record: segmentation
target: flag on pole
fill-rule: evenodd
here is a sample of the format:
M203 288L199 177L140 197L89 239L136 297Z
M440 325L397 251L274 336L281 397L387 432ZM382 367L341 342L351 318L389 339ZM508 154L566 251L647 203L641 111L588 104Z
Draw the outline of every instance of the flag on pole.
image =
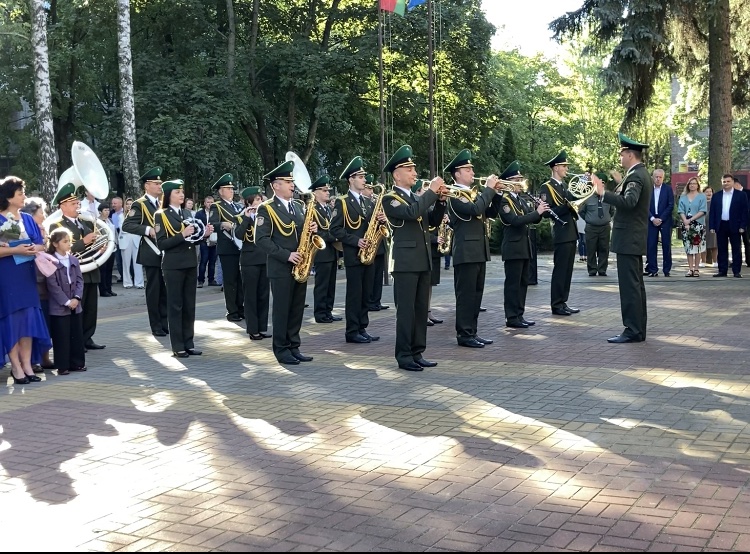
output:
M425 3L427 1L425 0L408 0L407 10L410 11L416 7Z
M427 0L379 0L380 9L382 10L392 12L404 16L407 10L411 11L414 8L425 3Z

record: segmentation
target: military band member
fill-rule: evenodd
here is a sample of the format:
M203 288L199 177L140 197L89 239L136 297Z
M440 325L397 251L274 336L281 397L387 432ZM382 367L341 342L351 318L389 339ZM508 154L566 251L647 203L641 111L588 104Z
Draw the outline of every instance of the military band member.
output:
M292 174L294 167L294 161L287 161L264 176L270 183L275 195L258 207L255 225L255 242L268 256L267 263L268 275L274 300L272 312L273 353L281 364L296 365L302 362L313 361L312 357L303 355L300 351L300 332L304 311L306 284L297 282L292 275L293 266L304 260L298 251L300 236L305 219L304 207L302 203L293 200L295 186ZM318 232L317 224L313 221L310 228L312 233Z
M621 164L626 170L626 174L616 192L605 191L603 182L597 174L592 175L592 181L596 187L596 193L603 197L603 201L615 207L612 235L612 250L617 254L617 268L622 317L625 330L617 335L606 340L611 343L628 343L645 341L647 332L647 314L646 293L643 277L643 258L647 250L649 204L651 200L652 183L651 176L642 162L643 150L649 147L620 133L618 137L621 145L620 156Z
M335 298L338 251L333 247L336 240L330 229L332 210L329 204L331 189L329 185L330 179L326 174L311 184L310 191L315 199L314 205L315 209L315 220L318 226L318 234L326 244L326 248L317 253L314 260L315 274L314 299L314 313L315 321L319 323L330 323L336 321L341 321L342 318L332 314Z
M499 178L520 183L513 189L503 194L500 200L499 216L505 226L501 250L505 271L504 294L504 306L506 326L516 328L527 328L536 322L524 318L525 305L529 280L529 265L532 254L529 230L529 225L541 222L542 214L550 208L544 201L536 207L521 194L520 184L523 177L520 172L520 165L518 161L513 161Z
M234 239L234 228L242 219L242 207L233 201L235 192L232 174L226 173L212 185L212 190L218 193L219 199L211 205L209 221L217 231L217 253L220 259L223 278L223 288L226 310L227 321L238 322L244 318L244 294L240 270L240 249Z
M581 310L567 305L571 284L578 237L576 222L578 214L568 201L577 199L566 190L564 179L567 174L569 164L565 150L561 150L557 155L546 163L551 168L552 174L550 180L542 185L539 197L549 205L551 211L555 212L564 225L552 220L552 231L554 247L553 259L554 263L551 281L551 312L556 315L569 316Z
M411 371L421 371L425 367L433 367L438 363L425 360L422 353L426 350L427 319L432 259L430 243L429 227L440 223L445 212L444 181L439 177L432 179L428 190L418 197L411 192L411 187L416 183L417 175L410 145L404 145L397 150L389 160L383 170L392 173L395 186L383 199L383 208L392 228L392 247L394 294L396 301L396 333L395 356L399 368ZM428 209L437 203L432 213Z
M444 237L440 236L441 224L449 225L449 218L447 213L443 215L443 220L438 226L429 226L432 263L430 278L430 292L428 306L428 313L427 326L433 326L436 324L442 324L444 320L432 316L431 303L434 287L440 284L441 276L440 268L441 268L440 260L442 256L439 249L444 243ZM422 184L429 185L429 181L424 181L419 179L415 185L411 188L412 193L420 197L427 187ZM433 205L430 210L434 209L435 205Z
M255 244L254 235L254 229L258 206L263 202L260 187L254 186L243 189L240 194L245 203L242 220L234 229L235 236L242 241L243 246L240 255L241 279L243 288L244 312L247 334L251 340L261 340L272 336L267 333L268 325L270 287L267 272L267 253Z
M348 194L337 199L332 213L331 232L336 239L342 243L344 254L344 263L347 281L345 307L345 318L346 322L345 339L347 343L368 343L379 340L379 336L370 335L367 331L369 323L368 306L374 278L374 265L363 265L359 259L359 251L367 246L367 242L364 238L374 212L374 204L363 195L366 179L362 158L357 155L346 167L339 178L347 182L349 189ZM385 216L381 214L381 219L385 222Z
M473 348L481 348L494 342L478 336L478 318L485 284L486 264L490 259L489 241L485 226L486 219L496 217L498 213L497 205L493 203L500 185L495 175L490 176L480 194L476 194L471 190L474 183L474 172L470 150L464 149L447 165L444 171L450 173L458 189L457 196L449 198L447 210L453 230L452 247L452 260L454 271L454 287L456 299L456 321L455 325L458 345Z
M66 228L71 232L72 236L71 252L74 254L83 252L97 237L95 225L95 218L89 219L79 218L80 202L78 192L73 184L65 184L57 193L53 200L53 205L58 205L62 213L62 218L51 224L49 233L58 228ZM99 345L93 341L93 336L96 330L98 306L98 285L100 281L100 271L98 267L83 273L83 294L80 300L82 305L82 320L84 347L88 350L97 349L104 349L106 345Z
M151 331L154 336L161 337L169 334L166 290L162 270L162 256L156 242L154 215L159 208L159 202L158 198L162 191L162 182L160 178L162 170L159 166L148 171L140 177L144 190L144 195L133 202L122 227L123 232L141 236L136 262L142 265L146 274L146 304Z
M378 311L388 309L390 306L382 304L382 294L384 282L385 270L385 257L388 240L381 239L373 264L373 283L368 305L368 311ZM364 196L375 204L373 185L375 185L375 178L373 174L367 174L366 179L366 186L363 192Z
M171 347L175 357L186 358L192 355L201 355L202 351L195 348L194 341L194 330L196 311L197 267L196 241L187 240L196 232L194 226L184 222L192 217L191 211L181 208L185 198L183 180L170 180L162 183L162 208L156 212L154 217L157 242L163 253L162 260L162 269L166 286ZM212 233L212 227L207 225L201 239Z

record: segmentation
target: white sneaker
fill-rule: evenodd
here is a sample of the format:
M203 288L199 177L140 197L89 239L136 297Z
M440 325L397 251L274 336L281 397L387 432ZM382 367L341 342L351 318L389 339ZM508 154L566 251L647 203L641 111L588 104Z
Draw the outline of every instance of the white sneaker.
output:
M712 263L712 267L716 268L717 266L718 268L718 264L719 263L716 262Z
M698 264L698 265L700 268L705 267L705 264L701 262L701 263Z

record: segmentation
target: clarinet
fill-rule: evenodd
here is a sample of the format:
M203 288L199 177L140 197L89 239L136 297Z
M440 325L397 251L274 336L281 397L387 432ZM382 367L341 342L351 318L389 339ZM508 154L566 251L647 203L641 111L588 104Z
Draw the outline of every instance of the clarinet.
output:
M555 212L549 209L544 213L549 215L554 221L563 226L568 222L562 220ZM525 191L521 193L528 197L537 207L543 201L539 198Z

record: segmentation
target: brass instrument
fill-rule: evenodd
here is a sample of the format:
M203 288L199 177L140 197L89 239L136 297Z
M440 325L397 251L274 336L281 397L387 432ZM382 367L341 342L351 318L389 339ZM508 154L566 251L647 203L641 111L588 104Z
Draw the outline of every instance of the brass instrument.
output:
M442 255L449 255L452 250L452 240L454 232L453 230L445 220L442 221L438 228L437 234L438 238L443 238L443 243L438 242L437 251Z
M318 235L313 233L310 229L314 216L315 211L314 202L314 197L311 197L306 206L305 220L300 234L297 252L302 256L302 260L292 268L292 275L295 280L300 283L304 283L308 280L313 264L314 257L318 250L322 250L326 248L325 241Z
M592 195L596 193L596 187L590 177L589 173L574 175L568 183L568 191L577 198L568 204L577 211L580 206L588 200Z
M367 245L359 250L358 255L359 261L364 265L370 265L374 262L380 242L384 238L386 239L391 235L386 225L380 224L377 218L378 214L383 213L382 205L382 201L385 191L385 187L381 184L375 184L370 187L375 192L379 187L380 193L374 196L376 201L368 227L363 238L367 241Z

